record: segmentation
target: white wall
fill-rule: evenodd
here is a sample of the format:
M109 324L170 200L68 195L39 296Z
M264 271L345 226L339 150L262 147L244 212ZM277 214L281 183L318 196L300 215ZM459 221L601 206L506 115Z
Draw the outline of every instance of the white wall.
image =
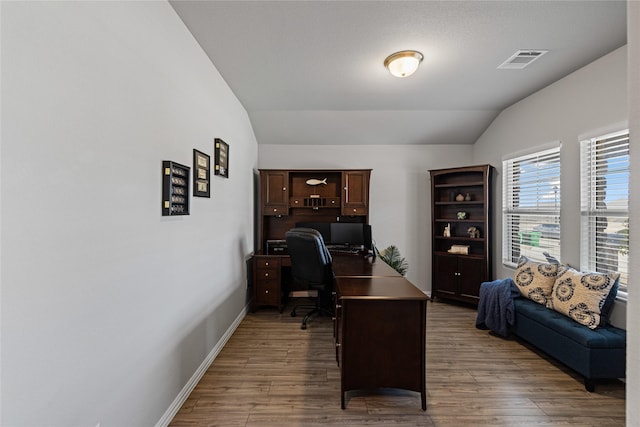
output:
M471 161L471 145L404 145L390 146L372 145L332 146L258 145L259 167L267 169L372 169L370 185L370 222L377 247L382 249L392 244L396 245L409 264L407 278L418 287L426 291L431 291L431 237L430 184L428 170L465 165Z
M587 137L598 136L611 131L625 129L628 125L627 90L627 47L625 46L603 57L504 110L476 142L473 148L473 158L476 163L491 163L497 167L496 195L502 194L502 158L538 146L558 141L562 142L561 153L561 196L562 200L561 221L562 238L561 245L561 261L580 266L580 254L579 239L569 238L580 234L580 190L579 141ZM502 237L502 200L498 196L495 201L494 220L494 260L496 277L508 277L513 275L513 270L502 265L501 241ZM612 321L619 326L624 326L626 305L618 302L612 313Z
M631 157L630 209L632 213L630 220L630 239L635 242L640 241L640 187L640 157L637 152L640 148L640 2L630 0L627 4L628 34L628 71L629 93L629 110ZM629 291L627 317L627 375L626 379L627 425L632 426L640 425L640 408L637 403L640 399L640 290L637 286L633 286ZM637 285L640 274L640 247L636 244L630 247L630 277L634 278L634 285Z
M253 250L253 197L257 150L248 115L167 2L2 2L2 113L1 204L2 426L148 426L156 423L247 304L245 262ZM213 178L211 199L192 198L191 216L161 217L161 160L172 160L191 166L193 148L213 155L213 137L220 137L230 144L230 179Z

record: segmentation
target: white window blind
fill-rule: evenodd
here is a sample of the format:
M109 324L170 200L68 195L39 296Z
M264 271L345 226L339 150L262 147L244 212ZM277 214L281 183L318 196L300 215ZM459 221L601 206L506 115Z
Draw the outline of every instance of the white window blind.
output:
M621 132L591 139L581 142L581 269L602 272L620 272L620 292L626 292L628 281L629 219L628 197L629 193L629 134L628 130Z
M560 180L560 146L503 161L503 264L515 267L521 254L536 260L546 260L544 251L559 259L560 255L560 209L561 203Z

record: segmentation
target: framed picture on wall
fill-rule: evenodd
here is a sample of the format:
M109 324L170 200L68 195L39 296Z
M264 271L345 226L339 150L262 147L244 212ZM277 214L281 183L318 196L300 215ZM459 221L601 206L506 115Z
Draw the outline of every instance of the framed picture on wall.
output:
M229 148L228 144L221 139L215 137L215 174L228 179L228 175L229 171L228 169L229 159Z
M210 197L210 156L195 149L193 151L193 166L194 170L193 177L193 197Z

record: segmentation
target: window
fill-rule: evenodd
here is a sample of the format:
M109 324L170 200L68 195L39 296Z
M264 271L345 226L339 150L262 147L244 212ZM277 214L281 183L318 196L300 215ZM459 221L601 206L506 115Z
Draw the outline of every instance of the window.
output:
M503 264L515 267L520 256L524 255L535 260L546 260L544 251L559 259L560 255L560 148L559 144L553 148L514 158L503 161Z
M628 279L629 220L628 196L629 192L629 134L627 130L622 132L591 139L581 142L581 264L583 270L620 273L620 291L626 294Z

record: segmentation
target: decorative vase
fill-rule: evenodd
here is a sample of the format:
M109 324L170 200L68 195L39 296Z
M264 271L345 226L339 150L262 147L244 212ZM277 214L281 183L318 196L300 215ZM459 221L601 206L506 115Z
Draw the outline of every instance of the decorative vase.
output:
M464 201L464 196L460 193L456 196L455 200L458 201Z
M471 197L469 193L466 193L466 195L464 199L466 201L471 201Z

